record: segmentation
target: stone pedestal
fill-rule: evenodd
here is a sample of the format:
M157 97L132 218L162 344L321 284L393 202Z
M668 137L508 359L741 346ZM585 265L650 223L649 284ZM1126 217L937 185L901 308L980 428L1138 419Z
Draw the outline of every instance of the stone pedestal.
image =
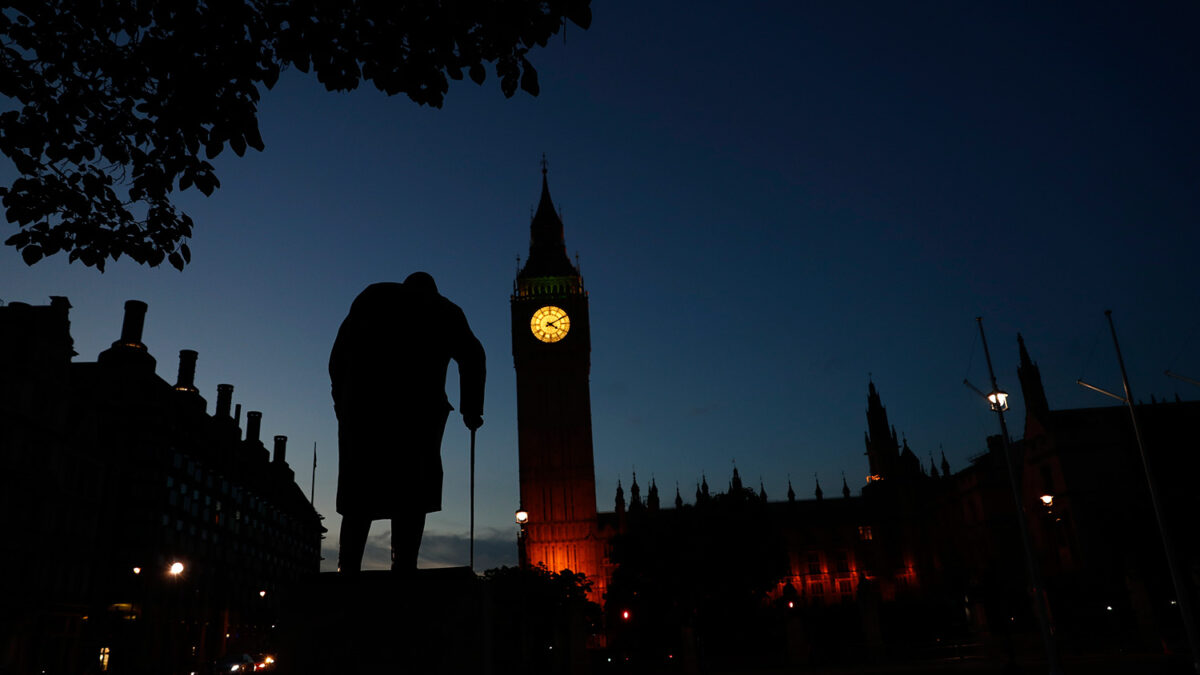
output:
M327 573L318 575L295 593L278 629L282 639L277 670L282 675L309 675L358 672L449 673L484 673L489 669L485 645L486 610L482 583L468 567L421 570L405 574L383 571L364 572L353 574Z

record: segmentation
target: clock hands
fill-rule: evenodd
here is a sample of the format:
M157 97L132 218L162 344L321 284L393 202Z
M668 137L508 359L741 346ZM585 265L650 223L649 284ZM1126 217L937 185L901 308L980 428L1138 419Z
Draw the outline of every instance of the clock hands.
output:
M556 342L564 337L570 329L570 319L568 313L557 307L548 305L537 310L530 319L530 327L535 337L541 341L549 343Z

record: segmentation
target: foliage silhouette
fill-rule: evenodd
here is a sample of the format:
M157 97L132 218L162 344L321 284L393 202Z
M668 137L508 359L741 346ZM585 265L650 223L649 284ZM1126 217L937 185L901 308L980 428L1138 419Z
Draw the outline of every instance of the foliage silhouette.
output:
M586 29L591 22L590 0L486 0L367 2L344 0L223 0L205 3L111 2L19 2L0 14L0 91L14 106L0 115L0 151L14 162L19 176L0 192L7 219L20 229L4 242L19 249L27 265L59 252L103 271L106 260L126 256L153 267L165 261L181 271L190 260L191 218L172 203L171 192L194 187L209 196L220 184L209 161L228 147L238 155L265 148L256 122L260 85L269 90L287 66L313 73L329 91L349 91L368 81L388 95L403 93L418 104L441 107L451 79L485 82L485 64L493 64L503 93L510 98L519 87L534 96L540 91L536 71L526 56L534 45L543 46L569 20Z
M586 598L592 584L585 575L565 569L557 573L551 572L543 566L531 567L500 567L484 571L483 578L492 599L492 623L493 667L498 672L528 672L547 673L572 672L572 656L580 657L587 634L597 632L600 621L600 607Z

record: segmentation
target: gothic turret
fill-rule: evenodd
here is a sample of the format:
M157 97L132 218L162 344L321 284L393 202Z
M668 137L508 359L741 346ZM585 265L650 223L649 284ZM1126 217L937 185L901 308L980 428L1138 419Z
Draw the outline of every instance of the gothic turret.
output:
M640 494L640 488L637 482L636 475L634 471L630 491L630 511L640 511L644 506Z
M882 403L873 381L869 381L867 417L868 426L865 438L866 450L871 475L881 479L893 477L897 471L899 456L894 427L889 433L889 426L886 410Z
M1018 375L1024 401L1026 406L1027 414L1044 421L1049 410L1048 403L1038 366L1031 360L1022 337L1019 332L1017 338L1019 349L1020 364L1018 368Z
M616 490L615 501L615 511L619 514L624 512L626 507L624 492L619 477Z
M788 484L788 488L787 497L789 502L794 502L796 496L791 482L789 477Z
M681 496L679 488L678 483L676 483L676 493L674 503L676 509L680 509L683 507L684 503Z
M660 507L660 503L658 491L655 480L652 475L651 483L648 491L647 506L650 511L658 511Z
M819 501L823 499L823 491L821 487L819 482L819 478L815 477L815 489L814 494L816 499Z
M851 498L851 490L848 485L844 472L843 472L842 476L843 480L842 493L844 498Z

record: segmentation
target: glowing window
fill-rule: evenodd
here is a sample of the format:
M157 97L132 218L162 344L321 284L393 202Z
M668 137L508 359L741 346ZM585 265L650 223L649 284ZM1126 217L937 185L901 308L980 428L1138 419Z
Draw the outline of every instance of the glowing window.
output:
M868 541L873 539L873 535L872 530L870 526L859 526L858 530L860 539L864 541Z
M110 647L101 647L99 653L100 671L107 671L109 662L110 652Z

